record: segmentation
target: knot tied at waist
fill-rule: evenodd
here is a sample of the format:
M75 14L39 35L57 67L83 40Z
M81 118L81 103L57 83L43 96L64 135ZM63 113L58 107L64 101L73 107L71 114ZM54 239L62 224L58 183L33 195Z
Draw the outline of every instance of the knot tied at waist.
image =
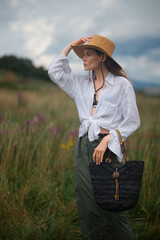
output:
M91 124L94 120L92 116L89 116L88 121L89 124Z
M95 141L93 140L98 139L98 135L100 131L100 127L98 121L99 120L92 117L94 116L89 116L87 119L83 120L81 125L80 128L80 136L84 136L88 131L88 137L90 141Z

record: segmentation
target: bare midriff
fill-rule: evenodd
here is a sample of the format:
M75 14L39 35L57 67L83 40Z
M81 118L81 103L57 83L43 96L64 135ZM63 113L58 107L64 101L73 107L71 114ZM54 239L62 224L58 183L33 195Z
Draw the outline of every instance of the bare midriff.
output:
M109 133L109 130L105 129L101 127L100 128L100 133Z

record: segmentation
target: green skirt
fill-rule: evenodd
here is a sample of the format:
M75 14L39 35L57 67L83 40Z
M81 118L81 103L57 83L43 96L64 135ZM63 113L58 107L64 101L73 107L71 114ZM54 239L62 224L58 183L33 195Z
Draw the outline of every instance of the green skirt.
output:
M104 210L97 205L95 201L92 187L90 174L89 169L89 163L93 160L92 156L95 148L100 142L102 138L100 138L92 142L90 142L86 134L85 136L78 138L75 146L74 163L74 173L75 187L77 208L79 217L80 225L84 239L93 240L133 240L133 236L130 227L126 214L122 211L118 211ZM113 153L111 153L111 158L112 160L111 165L115 167L119 167L123 165L123 163L118 162L116 155ZM106 155L108 150L107 150L105 154Z

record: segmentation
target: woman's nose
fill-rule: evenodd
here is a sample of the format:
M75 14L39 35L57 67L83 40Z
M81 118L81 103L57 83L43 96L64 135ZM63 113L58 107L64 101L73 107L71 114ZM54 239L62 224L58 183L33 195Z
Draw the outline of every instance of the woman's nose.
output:
M83 56L82 61L85 61L85 54L84 57Z

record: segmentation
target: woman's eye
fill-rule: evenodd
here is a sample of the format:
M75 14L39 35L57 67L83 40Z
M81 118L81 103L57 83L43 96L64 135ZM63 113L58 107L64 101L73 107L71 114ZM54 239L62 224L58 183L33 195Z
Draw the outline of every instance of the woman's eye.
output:
M85 54L88 56L91 56L91 54L89 53Z

